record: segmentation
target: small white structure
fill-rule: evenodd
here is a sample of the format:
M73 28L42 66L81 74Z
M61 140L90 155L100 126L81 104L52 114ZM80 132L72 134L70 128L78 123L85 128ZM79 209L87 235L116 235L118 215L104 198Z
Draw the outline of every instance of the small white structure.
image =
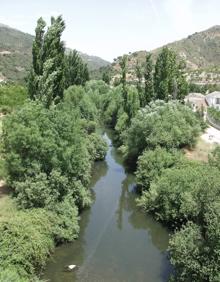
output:
M207 95L206 96L205 98L207 103L209 107L213 107L220 110L220 92L218 91L214 91L216 92L213 92Z
M186 104L190 104L194 112L196 112L200 110L201 110L205 111L207 107L206 98L205 100L205 95L204 95L200 93L190 93L185 97L184 101Z

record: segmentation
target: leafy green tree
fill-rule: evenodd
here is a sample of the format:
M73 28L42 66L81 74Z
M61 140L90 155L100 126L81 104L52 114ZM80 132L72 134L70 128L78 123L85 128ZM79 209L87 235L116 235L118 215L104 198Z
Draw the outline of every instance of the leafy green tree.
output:
M167 101L171 99L177 99L182 100L187 93L188 89L188 85L185 78L184 73L184 66L183 62L178 63L176 55L173 51L166 47L164 47L158 57L156 62L155 69L154 80L155 98Z
M4 122L3 128L4 150L6 165L9 177L8 181L14 189L17 196L17 200L22 207L44 207L52 203L58 202L63 200L73 187L74 180L79 180L86 188L90 180L91 160L86 146L87 138L80 127L80 120L77 113L73 109L69 109L62 105L53 109L48 110L44 108L42 104L33 102L26 105L20 110L9 116Z
M119 64L121 68L121 83L123 87L123 98L126 104L127 98L127 90L126 85L127 85L126 81L127 69L127 60L128 60L126 55L124 55L119 62Z
M28 80L29 90L29 94L31 99L38 99L42 101L46 107L49 107L52 103L56 103L63 99L64 83L64 44L61 40L61 35L65 28L65 24L61 16L55 18L51 17L51 25L45 34L44 27L45 29L45 23L42 18L38 20L35 39L33 43L33 66L29 76L29 82Z
M220 265L219 261L220 245L219 241L220 237L220 213L219 196L217 201L212 201L214 202L208 205L204 211L204 223L202 224L189 222L179 231L172 236L169 245L169 249L171 258L171 262L175 267L175 272L174 281L204 281L217 282L220 278Z
M76 85L68 88L64 93L64 99L65 107L68 108L78 110L80 114L80 117L87 120L93 120L93 121L97 119L98 115L97 107L96 106L92 100L92 95L88 95L85 91L85 89L81 86L76 86Z
M127 87L127 97L124 108L126 113L127 113L129 119L129 123L131 120L136 114L140 107L140 105L139 96L136 88L131 86L129 87Z
M111 80L110 73L107 71L105 71L102 76L102 80L107 84L109 85Z
M88 147L90 150L90 154L93 160L93 161L97 161L104 160L108 148L107 144L103 138L99 135L95 133L93 133L89 135L88 140Z
M65 56L65 87L66 89L71 86L74 85L85 85L86 81L90 80L89 79L89 73L88 69L87 64L83 62L82 58L81 58L76 50L72 51L71 51L66 55Z
M156 147L155 150L147 150L138 158L136 175L136 179L137 185L142 189L140 190L145 191L149 189L151 182L155 180L156 178L160 176L165 169L173 167L183 163L184 159L182 154L179 152L175 150L168 151L167 149L159 147Z
M43 48L45 31L46 23L43 19L42 17L37 20L37 26L35 30L35 40L33 41L32 52L33 63L29 76L28 81L28 85L29 95L31 99L37 99L35 98L39 96L40 84L39 86L40 79L43 74L43 57L42 59L43 53Z
M220 146L217 146L209 157L209 164L220 169Z
M141 97L143 96L142 81L143 76L141 66L137 60L137 62L135 68L137 80L137 90L139 94L140 101L142 101Z
M144 72L145 86L144 96L142 100L141 101L141 107L143 107L147 104L153 100L154 96L154 87L153 70L153 62L151 56L152 56L150 53L146 55L146 59Z
M131 120L131 126L128 128L124 142L127 148L127 159L136 160L141 153L146 149L154 149L158 146L164 147L168 149L175 148L180 148L188 145L192 147L195 143L201 129L197 118L190 108L177 102L172 102L166 103L162 101L157 101L151 103L143 109L139 110L135 117Z
M2 85L0 88L0 110L1 112L6 114L11 112L17 108L20 107L26 102L27 98L27 89L24 87L20 85Z

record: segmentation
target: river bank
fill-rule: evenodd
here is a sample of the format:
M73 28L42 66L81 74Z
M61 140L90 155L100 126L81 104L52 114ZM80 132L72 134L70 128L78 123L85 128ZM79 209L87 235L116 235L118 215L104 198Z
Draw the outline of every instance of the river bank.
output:
M93 175L91 183L91 187L94 197L94 202L91 208L83 212L81 216L80 227L80 236L75 242L58 247L48 263L43 278L53 282L88 281L138 281L159 282L166 282L169 275L170 267L166 251L168 245L169 235L165 228L151 217L144 214L136 207L135 201L136 195L135 190L134 175L126 173L121 157L112 144L111 139L111 131L107 131L104 137L108 143L109 148L105 161L96 163L93 170ZM76 264L79 268L74 272L65 272L65 266L70 264Z

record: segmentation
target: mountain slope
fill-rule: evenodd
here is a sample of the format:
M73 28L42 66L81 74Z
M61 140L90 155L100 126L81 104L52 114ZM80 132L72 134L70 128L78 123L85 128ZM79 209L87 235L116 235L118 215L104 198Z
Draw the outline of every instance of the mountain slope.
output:
M7 26L1 24L0 27L0 80L7 79L17 81L23 80L27 73L29 67L31 63L31 55L33 36L30 35L11 28Z
M219 78L220 70L220 26L216 26L204 31L195 33L191 35L184 39L164 45L173 50L177 53L180 58L184 58L186 62L187 66L187 70L190 76L195 80L206 82L208 83L213 82L213 79L218 80L219 83L220 77ZM131 81L134 74L135 67L137 60L140 64L144 64L147 51L138 51L128 55L128 71L131 76ZM116 76L120 70L119 63L120 57L118 57L112 65L113 74ZM161 47L151 51L154 62L162 48Z
M4 80L23 81L27 74L31 64L32 58L32 44L34 37L31 35L9 27L0 23L0 82ZM79 52L85 62L87 62L89 70L93 71L102 67L109 65L110 63L98 57L94 56L90 56Z

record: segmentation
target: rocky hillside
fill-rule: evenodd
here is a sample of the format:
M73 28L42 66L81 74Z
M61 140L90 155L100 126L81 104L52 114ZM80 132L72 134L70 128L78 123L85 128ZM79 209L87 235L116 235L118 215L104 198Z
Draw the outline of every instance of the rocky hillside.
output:
M179 57L185 59L187 66L188 75L190 80L194 82L203 84L208 83L220 83L220 26L215 26L207 30L193 34L184 39L165 45L177 53ZM128 78L132 80L134 73L135 66L137 61L141 64L143 64L145 60L146 55L146 51L139 51L132 53L128 54ZM117 77L120 69L119 64L120 56L113 62L113 74ZM158 54L161 51L162 47L151 51L154 61L155 61Z
M31 64L32 57L31 53L32 48L33 36L29 34L21 32L21 31L14 29L0 23L0 82L6 80L19 81L23 81L27 74ZM88 68L92 71L108 65L110 63L98 57L94 56L90 56L86 54L80 53L84 61L88 63Z

